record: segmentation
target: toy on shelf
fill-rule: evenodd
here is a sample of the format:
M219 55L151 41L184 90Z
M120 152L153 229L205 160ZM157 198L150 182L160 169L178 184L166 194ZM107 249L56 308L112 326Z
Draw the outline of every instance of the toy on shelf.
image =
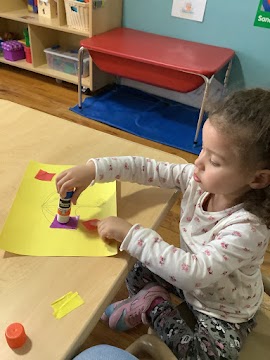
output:
M28 63L32 63L31 47L25 46L24 45L24 49L26 61Z
M28 0L28 10L29 12L38 13L38 3L37 5L38 0Z
M3 49L2 44L7 41L12 40L16 40L18 39L18 35L14 33L10 32L6 32L2 34L0 34L0 56L3 56Z
M23 30L24 38L24 48L26 60L26 62L31 63L32 63L32 58L30 44L28 28L26 28Z
M23 32L25 43L26 46L30 47L29 33L28 28L25 28L23 31Z
M18 34L11 32L6 32L2 35L1 39L4 41L13 40L17 40L19 38Z
M42 17L50 18L54 18L57 17L57 2L54 0L38 0L38 15Z

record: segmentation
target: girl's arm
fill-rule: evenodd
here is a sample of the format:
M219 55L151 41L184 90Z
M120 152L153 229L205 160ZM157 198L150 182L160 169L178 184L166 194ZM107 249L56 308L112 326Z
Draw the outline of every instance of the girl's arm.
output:
M66 170L59 174L56 179L56 184L57 190L61 197L65 197L67 192L71 190L75 190L71 201L75 204L81 193L90 185L92 185L96 182L108 182L117 180L135 182L141 184L172 188L180 188L183 193L193 173L194 166L190 164L185 165L181 164L172 164L165 162L160 162L148 158L132 156L126 156L122 157L113 157L90 159L87 164L74 167Z
M191 164L173 164L166 162L160 162L152 159L136 156L124 156L120 157L110 157L94 159L90 159L89 162L95 162L96 174L95 182L107 182L116 180L134 182L141 184L170 188L180 188L182 192L186 189L187 183L190 179L193 173L194 166Z
M204 246L196 253L186 252L167 243L153 230L145 228L137 224L131 228L121 245L120 250L124 250L143 263L153 272L175 286L187 291L191 291L197 288L203 288L215 283L241 267L246 266L253 266L257 267L259 263L263 261L263 255L268 243L265 231L261 231L261 226L258 226L256 232L250 232L250 224L238 224L229 226L218 234L215 239L209 242L208 245Z

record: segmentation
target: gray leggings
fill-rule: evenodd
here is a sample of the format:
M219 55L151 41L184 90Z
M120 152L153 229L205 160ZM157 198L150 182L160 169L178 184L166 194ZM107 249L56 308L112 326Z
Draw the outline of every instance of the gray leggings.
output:
M178 359L197 360L213 360L220 359L233 360L238 359L240 350L245 339L255 325L255 320L252 319L247 322L238 324L231 323L200 313L189 306L194 316L196 325L192 330L184 320L175 306L168 301L164 301L156 306L150 313L150 325L161 339L165 342ZM183 292L150 271L138 261L128 275L126 282L128 290L131 296L140 291L148 282L155 282L184 300Z

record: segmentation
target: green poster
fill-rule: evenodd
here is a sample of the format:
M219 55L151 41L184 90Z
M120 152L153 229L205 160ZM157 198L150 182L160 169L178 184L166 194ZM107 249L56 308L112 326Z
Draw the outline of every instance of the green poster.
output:
M269 28L270 28L270 0L260 0L257 12L254 23L254 26Z

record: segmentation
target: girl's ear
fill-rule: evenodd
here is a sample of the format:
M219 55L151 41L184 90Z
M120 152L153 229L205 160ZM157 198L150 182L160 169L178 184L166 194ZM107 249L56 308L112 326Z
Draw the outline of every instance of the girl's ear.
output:
M264 170L258 170L255 175L254 178L250 184L249 184L251 188L256 189L261 189L266 187L270 185L270 170L266 169L262 169Z

